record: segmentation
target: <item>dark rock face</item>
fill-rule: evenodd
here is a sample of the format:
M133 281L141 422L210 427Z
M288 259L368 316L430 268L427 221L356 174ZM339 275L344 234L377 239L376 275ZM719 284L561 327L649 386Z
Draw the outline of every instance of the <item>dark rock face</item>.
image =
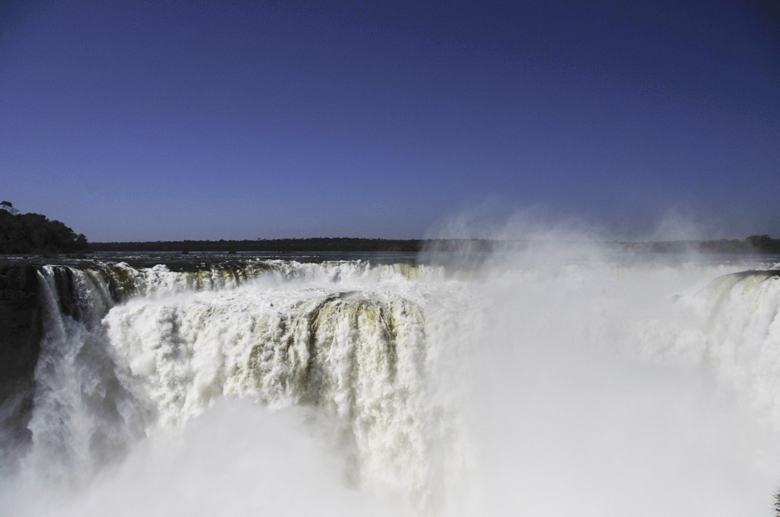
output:
M0 266L0 446L0 464L6 464L29 442L30 432L27 428L33 403L34 387L34 373L39 353L42 330L42 318L39 300L39 286L36 267L31 265Z

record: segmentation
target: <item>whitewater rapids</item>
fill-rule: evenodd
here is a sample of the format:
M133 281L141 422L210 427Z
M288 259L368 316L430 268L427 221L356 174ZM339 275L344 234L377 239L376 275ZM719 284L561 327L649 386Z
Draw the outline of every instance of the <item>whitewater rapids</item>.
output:
M703 260L657 261L527 254L493 259L473 267L375 265L362 261L311 263L257 260L188 272L114 264L88 267L44 266L39 273L45 320L30 427L32 438L0 485L0 515L260 515L587 516L771 516L780 475L780 278L774 264L717 264Z

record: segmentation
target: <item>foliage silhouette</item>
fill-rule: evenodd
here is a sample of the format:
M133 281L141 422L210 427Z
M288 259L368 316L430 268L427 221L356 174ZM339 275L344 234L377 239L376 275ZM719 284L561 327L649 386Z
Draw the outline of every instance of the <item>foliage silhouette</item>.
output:
M88 241L83 234L77 234L62 222L55 220L50 220L44 215L32 213L15 215L0 209L0 253L6 254L57 253L70 253L84 251L88 248Z

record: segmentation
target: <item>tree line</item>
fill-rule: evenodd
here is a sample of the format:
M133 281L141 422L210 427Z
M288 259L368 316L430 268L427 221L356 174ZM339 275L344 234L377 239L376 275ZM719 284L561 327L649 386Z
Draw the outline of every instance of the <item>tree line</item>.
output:
M506 241L483 239L381 239L333 237L324 238L261 239L251 240L203 240L91 243L89 247L92 251L205 252L342 252L418 252L425 249L437 251L453 251L467 249L472 252L514 249L518 250L531 246L533 242L524 240ZM743 239L730 239L695 241L606 242L602 244L623 249L646 252L670 252L695 251L721 253L780 253L780 239L774 239L766 235L756 235Z
M486 239L389 239L344 237L237 240L203 240L89 243L83 234L78 234L63 223L40 214L14 214L0 209L0 254L26 254L71 253L90 251L207 252L367 252L417 252L427 249L438 251L450 251L467 249L471 251L491 251L501 249L521 249L532 244L528 241L501 241ZM766 235L755 235L742 239L729 239L698 241L638 242L614 242L605 244L636 251L669 252L692 250L707 252L742 253L780 253L780 240Z
M36 254L59 253L70 253L86 251L88 247L88 242L84 235L76 233L62 222L48 219L45 215L32 213L20 214L16 215L0 209L0 254Z
M130 242L106 242L90 244L90 249L96 251L152 251L209 252L229 252L234 251L257 252L305 252L309 251L328 252L418 252L427 247L433 247L437 249L453 249L467 244L473 248L491 250L495 242L485 239L458 239L438 240L332 237L324 238L259 239L255 240L194 240L172 241Z

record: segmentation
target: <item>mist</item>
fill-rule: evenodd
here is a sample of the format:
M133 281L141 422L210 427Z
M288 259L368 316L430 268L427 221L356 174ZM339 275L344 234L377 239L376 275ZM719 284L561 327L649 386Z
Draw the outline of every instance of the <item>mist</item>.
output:
M572 250L547 242L516 256L495 258L483 267L484 280L478 288L485 324L471 347L474 381L468 398L471 439L476 450L473 474L475 503L463 515L695 515L773 515L773 495L778 483L776 424L777 400L765 390L778 371L751 376L778 346L778 329L766 326L778 314L777 281L764 311L771 316L760 323L748 313L726 310L715 301L711 280L741 267L737 264L712 264L703 257L683 257L671 263L655 260L619 262L612 253L582 242ZM752 336L756 343L745 343L739 335L755 323L771 333ZM741 318L730 322L733 334L722 332L720 321ZM756 311L758 295L734 303L749 304ZM734 346L727 356L719 356L719 349ZM735 369L752 373L737 379ZM752 355L760 347L764 357Z

